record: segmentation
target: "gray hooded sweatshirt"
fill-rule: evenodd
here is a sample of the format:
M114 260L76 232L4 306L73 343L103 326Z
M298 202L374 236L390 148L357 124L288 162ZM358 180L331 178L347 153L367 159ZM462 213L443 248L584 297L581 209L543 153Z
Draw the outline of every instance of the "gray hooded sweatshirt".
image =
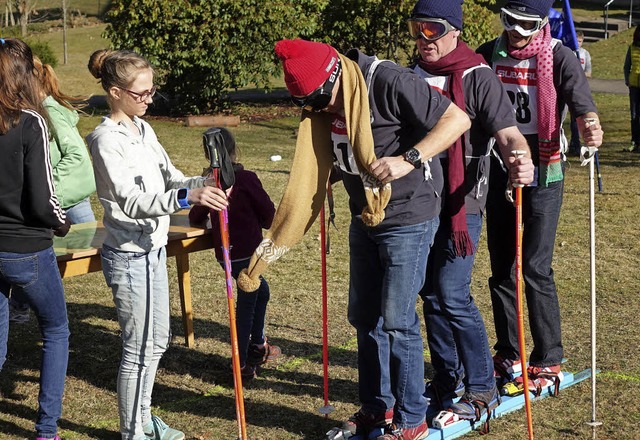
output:
M186 177L174 167L150 125L135 116L133 121L143 135L136 136L123 124L117 124L108 117L104 117L101 123L86 138L93 161L97 193L104 210L103 223L107 233L104 244L118 250L130 252L148 252L166 245L170 221L169 215L181 209L178 199L178 189L203 187L205 177Z

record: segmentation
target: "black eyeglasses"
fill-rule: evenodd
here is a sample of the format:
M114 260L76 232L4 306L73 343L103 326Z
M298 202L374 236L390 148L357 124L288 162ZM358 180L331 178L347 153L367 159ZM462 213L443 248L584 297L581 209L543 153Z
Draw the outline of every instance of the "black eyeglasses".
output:
M338 59L335 67L328 79L317 89L310 94L304 97L298 97L292 96L291 101L296 105L302 108L308 108L315 112L319 112L326 108L331 101L333 91L341 70L340 60Z
M122 88L121 89L127 92L132 95L136 101L137 102L141 103L145 102L148 98L152 98L155 94L157 90L157 86L153 86L149 91L141 92L143 93L135 92L133 91L128 89Z

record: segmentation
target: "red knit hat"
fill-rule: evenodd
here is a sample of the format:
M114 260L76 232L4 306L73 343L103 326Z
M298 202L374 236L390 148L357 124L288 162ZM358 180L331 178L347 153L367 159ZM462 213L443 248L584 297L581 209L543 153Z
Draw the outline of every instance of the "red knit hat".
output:
M293 40L282 40L277 42L274 49L277 55L282 61L286 86L292 96L304 96L308 95L322 85L329 77L338 59L337 51L328 44L308 41L300 39Z

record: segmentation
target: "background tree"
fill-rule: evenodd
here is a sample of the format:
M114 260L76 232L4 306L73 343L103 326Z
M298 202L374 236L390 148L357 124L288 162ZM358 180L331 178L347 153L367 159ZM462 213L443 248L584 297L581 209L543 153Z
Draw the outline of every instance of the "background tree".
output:
M21 31L21 36L25 38L28 34L28 26L31 15L36 11L36 0L15 0L14 5L19 14L19 20Z

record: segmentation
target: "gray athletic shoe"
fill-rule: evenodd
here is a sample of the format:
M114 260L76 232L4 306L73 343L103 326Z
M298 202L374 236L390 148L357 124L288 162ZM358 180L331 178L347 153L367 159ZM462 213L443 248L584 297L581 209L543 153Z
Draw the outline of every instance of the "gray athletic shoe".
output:
M150 440L185 440L185 434L178 430L169 427L160 417L152 415L152 420L146 424L143 428L146 438Z

